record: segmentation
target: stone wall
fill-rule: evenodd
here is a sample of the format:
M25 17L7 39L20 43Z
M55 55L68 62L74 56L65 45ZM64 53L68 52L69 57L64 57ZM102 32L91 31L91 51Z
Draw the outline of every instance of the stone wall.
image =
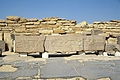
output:
M120 20L111 20L107 22L102 21L98 22L93 22L93 24L89 24L85 21L82 22L77 24L75 20L68 20L61 18L56 17L52 17L40 19L29 19L21 17L13 16L8 16L7 15L6 20L0 20L0 40L4 40L7 45L6 50L12 51L12 50L14 47L14 36L11 35L21 36L19 35L32 36L49 35L53 35L57 34L61 35L68 34L76 34L93 35L102 35L106 37L106 44L116 44L120 41L118 41L118 37L120 36Z

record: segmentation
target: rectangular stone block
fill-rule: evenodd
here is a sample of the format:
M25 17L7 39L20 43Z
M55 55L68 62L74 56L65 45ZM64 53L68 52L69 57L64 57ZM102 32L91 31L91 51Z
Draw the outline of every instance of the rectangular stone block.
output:
M93 36L85 36L84 39L84 51L91 51L104 50L105 41L105 37L103 36L95 35L91 35Z
M44 52L44 48L43 43L44 45L45 36L15 36L15 43L14 48L15 46L15 52L23 53L26 52L24 53L38 52Z
M83 36L79 34L68 34L66 35L52 35L46 36L45 45L45 50L49 52L72 52L79 51L83 50Z
M5 42L1 40L0 41L0 50L2 50L2 52L5 51Z
M4 31L4 40L6 44L6 50L12 51L13 44L13 40L10 33L5 33Z

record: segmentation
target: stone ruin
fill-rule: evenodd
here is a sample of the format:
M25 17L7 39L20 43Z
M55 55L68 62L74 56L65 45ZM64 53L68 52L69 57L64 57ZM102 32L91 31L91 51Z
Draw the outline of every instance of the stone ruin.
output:
M116 50L120 50L120 46L119 48L120 42L120 20L111 20L107 22L102 21L98 22L93 22L93 24L89 24L85 21L82 22L77 24L75 20L69 20L63 19L56 17L52 17L40 19L27 19L22 17L12 16L8 16L7 15L6 20L0 20L0 40L4 41L5 43L5 51L24 52L45 52L43 51L52 52L60 52L61 49L63 52L80 51L84 50L85 51L90 51L99 50L99 49L107 52L110 53L114 54ZM52 42L52 43L50 42L51 40ZM84 43L84 45L81 44ZM42 47L41 45L42 43ZM29 49L28 47L29 45Z

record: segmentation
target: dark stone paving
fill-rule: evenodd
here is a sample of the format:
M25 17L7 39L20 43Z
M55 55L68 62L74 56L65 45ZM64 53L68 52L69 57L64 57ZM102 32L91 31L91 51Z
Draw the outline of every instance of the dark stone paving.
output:
M41 78L55 78L60 77L58 78L63 78L67 77L67 78L71 77L75 77L79 75L77 74L72 66L70 66L67 64L66 63L64 59L48 59L47 62L47 64L41 68L40 72L41 74Z
M11 65L16 68L18 68L17 71L13 72L0 72L0 80L3 79L8 80L6 79L11 80L12 80L18 77L33 77L34 79L34 76L38 75L38 69L40 69L40 78L64 78L79 77L83 77L89 79L87 80L91 80L105 77L109 77L113 80L120 80L120 60L103 61L102 60L90 61L81 62L80 60L66 60L63 58L55 58L47 59L46 61L46 65L44 62L40 61L16 61L8 63L4 63L0 57L0 64L6 64Z

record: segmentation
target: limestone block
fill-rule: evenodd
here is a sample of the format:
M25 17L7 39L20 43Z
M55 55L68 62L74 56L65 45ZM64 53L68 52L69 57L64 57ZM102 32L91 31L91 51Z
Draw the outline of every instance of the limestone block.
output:
M53 32L53 30L39 30L39 33L44 34L52 34Z
M23 24L27 25L39 25L41 23L39 22L27 22Z
M38 25L26 25L26 28L40 28L42 26Z
M46 24L55 25L56 23L56 21L47 21L45 22L41 22L41 24Z
M44 52L44 48L43 43L44 45L45 36L15 36L15 52L23 53L23 52L27 53L36 52Z
M9 24L16 24L17 22L18 21L14 21L6 20L6 23Z
M107 33L102 33L100 34L97 35L108 37L111 36Z
M7 24L5 23L0 23L0 26L3 27L7 26Z
M111 53L117 51L119 51L120 49L120 45L111 43L110 44L106 44L105 49L105 51Z
M27 19L27 22L37 22L39 20L37 19Z
M76 23L75 27L86 27L84 28L88 27L88 23L85 21L82 22L77 24Z
M5 20L0 20L0 23L5 23Z
M15 32L25 32L26 30L26 28L24 27L17 27L19 28L15 28Z
M79 51L83 50L83 36L79 34L68 34L66 35L50 35L46 36L45 46L45 50L49 52L70 52Z
M8 20L15 21L19 21L21 19L19 17L15 16L7 16L6 19Z
M11 27L2 27L2 29L1 27L2 31L12 31L14 29Z
M75 24L71 23L65 23L61 25L65 26L75 26Z
M119 44L120 46L120 36L118 36L117 39L117 44Z
M102 33L102 30L98 29L92 29L91 34L93 35L97 35Z
M9 49L6 50L12 51L13 43L12 45L13 41L11 37L11 34L9 33L4 33L4 40L7 45L5 46Z
M5 51L5 42L1 40L0 41L0 50Z
M66 32L64 30L56 29L52 32L55 33L60 33L61 34Z
M85 36L84 39L84 51L91 51L104 50L105 41L105 37L103 36L93 35L91 36Z
M3 32L0 32L0 40L4 40L3 39L4 35L3 37Z
M14 33L14 35L19 36L39 36L41 34L37 33L30 33L32 32L27 33L29 32L25 33L27 32L17 33L18 32Z
M27 19L23 17L20 17L20 21L19 19L18 23L23 23L27 22Z
M107 41L107 43L113 43L117 44L117 38L112 38L110 37Z
M20 24L16 24L18 23L14 24L9 24L6 26L13 27L20 27L22 25Z
M41 24L40 27L43 28L58 28L58 26L56 25L51 25L45 24Z

